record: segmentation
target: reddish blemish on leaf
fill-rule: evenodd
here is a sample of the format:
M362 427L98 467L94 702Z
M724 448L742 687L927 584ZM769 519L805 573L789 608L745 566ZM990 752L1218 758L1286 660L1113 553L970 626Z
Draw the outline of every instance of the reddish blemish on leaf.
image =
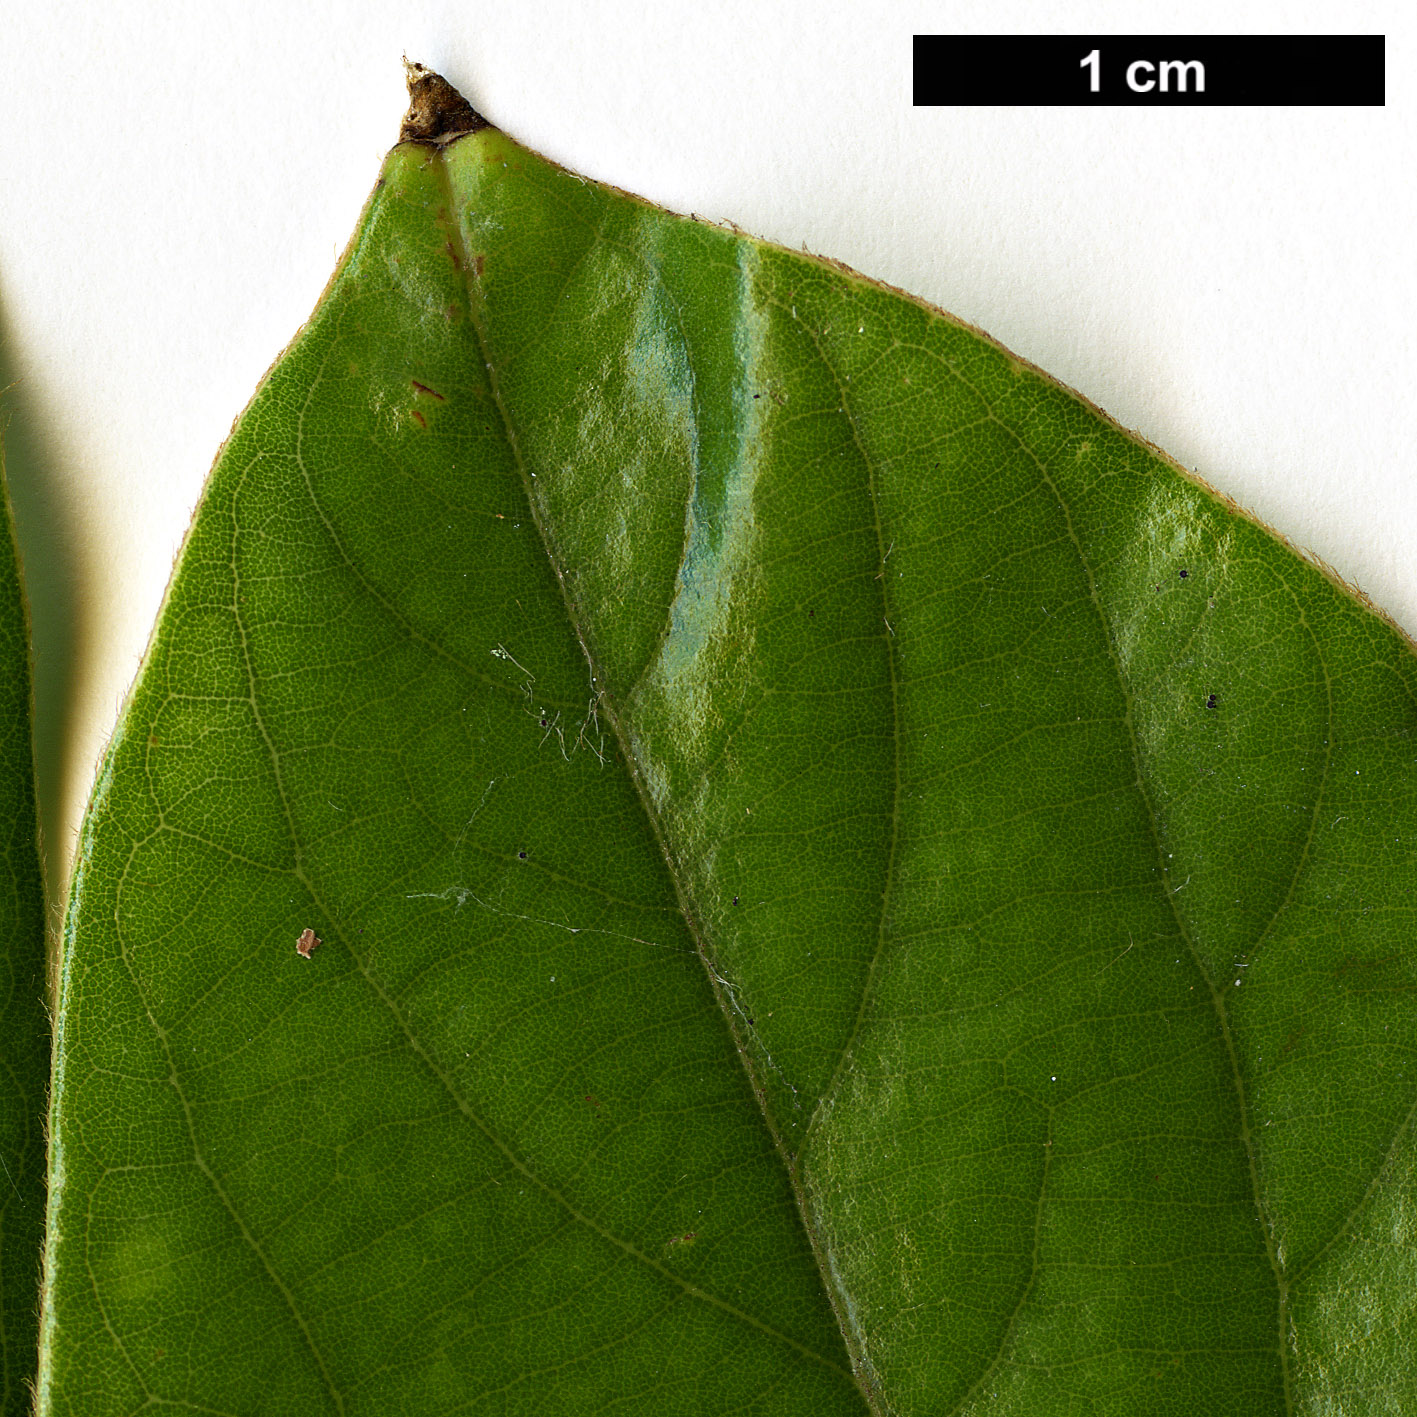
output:
M417 410L412 410L412 418L417 421L420 427L427 428L427 421L423 414Z
M298 954L307 959L311 957L313 951L323 943L322 939L316 935L312 928L306 927L300 935L296 943L296 949Z
M416 379L411 379L412 387L420 393L434 398L441 402L446 401L444 396L440 393Z

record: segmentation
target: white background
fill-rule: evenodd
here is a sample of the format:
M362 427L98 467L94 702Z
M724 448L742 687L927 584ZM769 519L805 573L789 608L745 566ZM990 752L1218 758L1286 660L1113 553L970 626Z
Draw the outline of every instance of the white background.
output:
M860 3L784 0L324 3L62 3L10 0L0 34L0 377L13 498L34 613L39 781L52 887L61 884L94 768L137 667L179 545L214 453L266 368L311 310L352 228L405 107L400 54L438 68L511 135L582 173L786 244L826 254L950 309L1080 390L1367 591L1410 632L1417 631L1417 482L1410 473L1417 395L1411 333L1417 316L1413 21L1382 3ZM911 36L915 33L1388 33L1386 109L912 109Z

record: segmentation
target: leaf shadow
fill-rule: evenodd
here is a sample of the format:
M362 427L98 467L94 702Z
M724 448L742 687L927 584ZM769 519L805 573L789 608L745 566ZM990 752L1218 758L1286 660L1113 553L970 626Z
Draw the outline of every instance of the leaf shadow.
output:
M24 362L13 338L0 286L0 428L4 441L5 468L31 624L36 792L50 924L57 928L62 902L59 863L68 853L58 849L55 834L60 816L62 786L72 765L76 670L83 652L74 535L53 438L46 436L46 413L26 378Z

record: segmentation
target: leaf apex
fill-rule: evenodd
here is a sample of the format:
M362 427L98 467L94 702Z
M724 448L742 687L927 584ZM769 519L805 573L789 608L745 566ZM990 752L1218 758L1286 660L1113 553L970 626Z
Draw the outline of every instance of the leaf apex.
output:
M492 125L453 86L439 74L421 64L409 61L405 56L404 62L410 105L401 125L399 139L441 147L457 138Z

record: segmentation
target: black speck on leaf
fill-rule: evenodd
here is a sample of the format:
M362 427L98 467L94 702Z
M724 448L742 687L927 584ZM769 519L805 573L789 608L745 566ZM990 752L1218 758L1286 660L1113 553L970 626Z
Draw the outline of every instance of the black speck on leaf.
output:
M527 852L524 850L518 852L518 858L523 860L527 859Z
M1217 705L1217 696L1212 693L1207 697L1206 704L1207 709L1215 709Z
M1179 571L1179 576L1181 579L1185 579L1189 577L1189 570L1184 568Z

